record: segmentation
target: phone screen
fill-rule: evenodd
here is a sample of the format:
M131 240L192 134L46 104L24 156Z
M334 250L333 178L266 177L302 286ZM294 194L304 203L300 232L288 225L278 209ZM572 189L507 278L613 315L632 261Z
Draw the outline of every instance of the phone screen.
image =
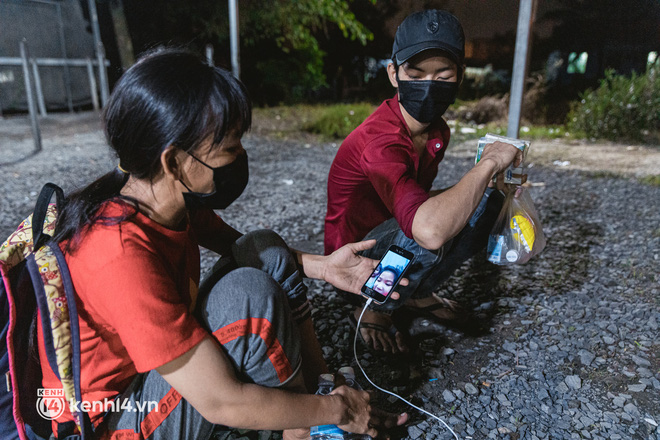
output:
M384 303L400 280L413 259L413 254L405 249L392 245L385 254L369 278L362 287L362 294L380 304Z

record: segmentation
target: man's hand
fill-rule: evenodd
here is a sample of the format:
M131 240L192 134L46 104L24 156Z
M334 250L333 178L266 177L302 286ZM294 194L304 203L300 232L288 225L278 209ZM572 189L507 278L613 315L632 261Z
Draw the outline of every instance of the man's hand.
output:
M492 160L496 165L495 184L489 183L489 187L495 186L497 189L506 193L508 191L504 182L504 171L512 164L514 168L519 166L522 162L523 156L523 152L514 146L503 142L497 141L491 144L486 144L480 161L487 160ZM521 178L521 184L527 181L527 174L513 176Z
M506 169L510 165L517 167L522 163L523 157L523 152L516 147L510 144L498 141L485 145L480 161L489 160L494 161L496 165L495 170L496 173L500 173Z
M347 244L338 249L327 257L324 263L323 279L339 289L356 294L360 294L360 290L365 281L369 278L379 261L357 255L360 252L369 249L376 244L376 240L368 240L360 242ZM404 286L408 284L408 280L404 278L398 283ZM391 297L394 299L399 299L399 293L393 292Z
M385 429L404 424L408 419L408 415L404 413L398 415L386 412L377 408L372 407L370 403L370 394L365 391L360 391L343 385L334 389L330 394L341 395L342 399L347 407L347 419L344 423L336 425L341 429L348 432L363 434L367 434L374 438L379 438L384 437Z

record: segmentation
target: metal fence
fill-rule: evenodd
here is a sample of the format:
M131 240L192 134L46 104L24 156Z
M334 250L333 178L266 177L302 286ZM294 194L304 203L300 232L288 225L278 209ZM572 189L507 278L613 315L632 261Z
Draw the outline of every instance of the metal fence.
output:
M108 88L104 50L97 32L93 37L88 27L98 31L94 0L89 0L90 22L84 19L82 9L78 0L0 0L0 116L6 111L29 111L36 152L41 150L41 138L38 115L45 117L50 109L58 110L67 109L71 112L76 108L92 105L95 110L100 109L99 92L104 104L108 94ZM97 74L100 81L100 91L97 85Z
M89 28L89 22L84 18L80 3L76 0L0 0L0 99L0 112L18 112L29 110L30 104L28 97L32 93L37 102L41 115L45 115L48 110L69 110L92 105L98 109L99 61L94 49L94 40ZM25 45L26 55L21 55L21 44ZM26 89L31 84L34 90Z
M98 89L96 77L96 70L98 70L99 62L90 58L82 59L52 58L35 58L29 57L29 51L25 40L18 44L22 49L21 57L0 57L0 66L14 66L22 68L23 84L23 90L17 83L18 91L25 91L25 102L29 110L29 95L33 95L36 99L41 117L47 115L47 107L41 72L42 68L54 67L69 72L82 68L81 72L85 72L87 76L87 93L83 92L85 98L89 98L95 110L99 109ZM73 111L73 94L71 85L65 80L65 93L69 109ZM106 67L110 64L106 61ZM71 77L71 73L65 76Z

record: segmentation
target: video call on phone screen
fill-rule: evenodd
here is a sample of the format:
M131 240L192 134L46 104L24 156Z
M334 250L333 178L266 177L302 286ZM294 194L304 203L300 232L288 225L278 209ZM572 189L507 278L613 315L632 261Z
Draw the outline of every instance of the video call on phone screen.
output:
M365 287L372 289L375 292L385 297L389 294L392 288L397 282L409 262L409 259L390 251L384 257L379 265L374 271L368 281L366 282Z

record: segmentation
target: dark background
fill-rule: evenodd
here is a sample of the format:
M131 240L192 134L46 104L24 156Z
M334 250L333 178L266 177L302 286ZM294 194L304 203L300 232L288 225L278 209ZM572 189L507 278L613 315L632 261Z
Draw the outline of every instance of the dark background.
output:
M379 102L393 93L385 72L397 25L410 13L427 8L445 9L455 14L464 25L466 36L466 65L477 70L476 76L468 77L461 88L461 100L472 100L487 96L506 97L509 87L514 52L519 0L239 0L241 78L248 88L256 105L274 105L304 102ZM596 87L608 68L624 75L644 72L650 51L660 52L660 0L538 0L529 61L529 89L541 85L544 97L562 103L564 109L586 89ZM102 38L110 65L108 72L111 87L139 54L161 45L183 45L203 54L206 44L214 46L214 64L230 69L228 1L222 0L96 0ZM55 30L47 36L38 37L54 26L45 26L41 10L52 14L52 4L62 5L69 56L95 58L87 0L54 0L46 3L20 0L0 0L0 55L18 57L18 41L27 36L33 56L61 56L48 48L58 41ZM22 108L21 70L16 66L12 83L0 84L1 108ZM62 72L43 69L44 78L48 104L58 108L63 101ZM582 73L567 72L569 54L588 52L587 69ZM74 71L82 77L74 91L88 90L83 71ZM296 25L308 32L301 42L294 42ZM344 35L341 25L357 27L357 32ZM82 97L79 104L89 106L88 98ZM82 48L74 54L73 46ZM372 37L360 40L360 35Z
M467 65L475 67L490 65L506 77L512 68L519 0L477 1L446 0L426 1L379 0L374 4L365 0L348 2L354 17L373 33L373 40L364 44L344 38L337 26L331 23L314 34L323 53L323 72L325 76L325 87L305 91L300 97L309 99L350 100L378 99L391 93L381 68L380 73L365 80L369 61L389 59L396 26L408 13L426 8L441 8L453 12L464 25L467 41ZM583 75L570 77L563 71L555 72L553 80L570 96L595 85L608 67L622 74L644 71L648 53L660 50L660 2L655 0L544 0L538 2L530 59L530 72L546 72L550 55L565 62L570 52L589 52L587 72ZM124 8L130 34L136 54L160 44L185 44L202 51L207 42L214 45L216 64L230 68L227 8L226 1L192 0L184 2L172 0L124 0ZM254 96L256 103L274 104L294 98L285 94L268 96L265 77L279 79L293 75L300 56L279 50L273 41L258 41L249 45L241 37L241 75L250 89L262 91ZM118 56L108 12L102 7L108 3L99 2L99 13L108 55L114 66L118 66ZM212 36L201 36L197 24L207 12L213 7L217 33ZM241 19L253 8L264 7L263 2L245 0L238 2ZM121 69L114 69L114 79L121 73ZM241 34L251 31L241 28Z

